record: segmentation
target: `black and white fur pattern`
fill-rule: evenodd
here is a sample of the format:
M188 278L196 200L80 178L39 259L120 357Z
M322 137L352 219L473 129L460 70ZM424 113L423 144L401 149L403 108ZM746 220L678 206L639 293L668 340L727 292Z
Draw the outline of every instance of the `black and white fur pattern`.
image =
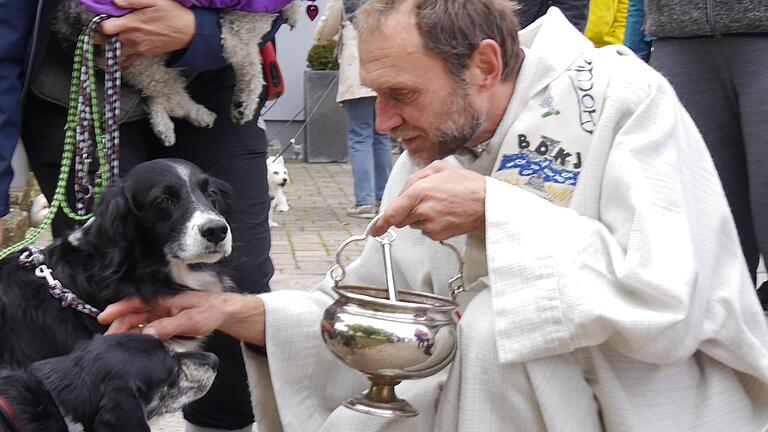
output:
M166 67L167 55L148 58L142 58L122 70L125 80L139 90L147 98L151 126L165 146L175 145L175 129L171 118L182 118L199 127L212 127L216 119L216 114L194 101L185 89L187 83L180 70ZM232 11L221 11L221 30L223 55L232 66L236 77L236 86L231 106L231 119L238 124L244 124L254 118L264 84L259 41L271 28L274 18L273 14ZM76 0L65 0L59 12L55 26L56 31L70 41L76 40L81 30L93 19L94 15L81 9ZM298 0L294 0L281 11L292 29L297 24L299 9Z
M224 290L232 285L220 261L232 252L232 235L224 215L228 212L230 189L227 184L205 174L195 165L179 159L160 159L137 165L119 183L108 188L94 212L95 217L80 229L44 249L45 263L53 272L53 276L85 302L101 310L110 304L128 297L139 297L147 302L186 290ZM67 354L79 343L106 329L89 316L68 308L64 309L49 293L47 283L34 275L34 270L21 267L15 254L0 263L0 365L22 367L38 360ZM202 340L191 340L189 344L196 347Z
M271 199L270 203L269 218L269 225L273 227L280 226L274 219L274 211L285 212L290 209L284 190L290 181L289 175L282 156L278 157L269 157L267 160L267 180L269 188L269 194Z
M199 352L176 353L168 350L161 341L150 336L135 334L123 334L111 336L99 336L78 346L71 354L37 362L24 369L0 368L0 396L11 409L13 421L26 432L66 432L70 430L79 430L87 432L150 432L148 421L154 417L179 410L185 405L203 396L209 389L216 375L218 360L214 354Z

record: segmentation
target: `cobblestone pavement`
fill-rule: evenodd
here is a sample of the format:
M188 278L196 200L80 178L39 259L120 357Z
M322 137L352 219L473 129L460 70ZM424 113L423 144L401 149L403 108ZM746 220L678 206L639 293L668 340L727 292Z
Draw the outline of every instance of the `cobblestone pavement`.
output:
M288 212L276 214L275 220L280 226L272 228L272 257L276 271L271 283L272 289L312 289L334 263L336 250L342 241L352 235L361 234L369 221L346 216L345 210L354 204L353 184L350 165L346 164L311 164L287 161L291 182L285 190L290 207ZM184 424L181 415L177 414L153 421L152 432L184 432ZM362 243L353 243L344 250L344 258L346 262L355 258L362 250Z
M346 216L346 210L354 204L353 184L350 165L346 164L309 164L288 162L288 168L291 182L285 191L291 208L288 212L276 214L276 221L280 226L272 228L272 249L271 254L276 271L271 284L273 289L310 289L321 280L320 276L325 274L335 262L335 253L340 243L348 237L361 234L370 221ZM344 261L348 262L358 256L362 248L362 242L350 244L344 251Z

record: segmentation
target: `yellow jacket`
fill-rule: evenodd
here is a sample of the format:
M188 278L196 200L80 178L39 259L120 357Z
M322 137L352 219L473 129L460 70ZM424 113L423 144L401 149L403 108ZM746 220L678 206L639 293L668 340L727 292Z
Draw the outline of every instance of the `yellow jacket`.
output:
M624 39L629 0L591 0L590 2L588 22L585 31L585 35L598 47L614 44L622 44Z

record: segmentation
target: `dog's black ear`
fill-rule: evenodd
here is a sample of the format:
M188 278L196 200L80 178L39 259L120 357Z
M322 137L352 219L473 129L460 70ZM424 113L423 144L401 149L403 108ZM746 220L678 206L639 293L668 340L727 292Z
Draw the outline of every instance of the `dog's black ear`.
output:
M232 210L232 202L231 198L232 194L232 188L228 183L210 176L209 180L208 195L214 207L220 214L226 218L229 216Z
M150 432L150 428L146 420L143 406L136 393L126 385L105 383L104 392L101 397L94 420L93 429L94 432Z
M136 212L131 204L123 185L118 183L109 187L106 191L97 205L94 212L93 229L99 232L99 236L106 236L110 241L123 240L128 234L135 232L135 224Z
M123 269L124 263L127 258L136 254L136 239L138 227L138 216L129 199L122 184L117 183L108 188L94 210L94 216L82 229L82 234L76 237L79 247L84 250L99 254L103 257L99 260L104 264L103 272L105 276L119 274Z

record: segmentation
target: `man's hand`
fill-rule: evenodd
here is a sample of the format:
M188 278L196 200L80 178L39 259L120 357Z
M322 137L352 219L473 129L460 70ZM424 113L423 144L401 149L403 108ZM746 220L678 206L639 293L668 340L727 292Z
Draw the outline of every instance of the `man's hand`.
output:
M101 324L112 324L105 334L112 334L136 331L142 326L141 332L165 339L175 336L205 336L217 329L229 334L237 339L263 346L265 342L264 323L264 305L257 295L245 295L233 293L221 293L189 291L171 297L163 298L152 304L146 304L137 298L126 299L109 306L97 317Z
M127 66L142 57L150 57L168 53L187 47L192 40L195 32L195 20L194 13L173 0L114 0L115 5L122 7L136 10L124 16L105 20L100 26L100 33L95 42L103 44L108 36L117 35L122 44L122 55L119 61L121 67Z
M381 235L392 226L400 227L408 226L420 230L428 237L437 241L445 240L461 234L466 234L485 225L485 177L472 171L451 166L441 161L437 161L409 177L400 195L383 214L372 231L373 236Z

